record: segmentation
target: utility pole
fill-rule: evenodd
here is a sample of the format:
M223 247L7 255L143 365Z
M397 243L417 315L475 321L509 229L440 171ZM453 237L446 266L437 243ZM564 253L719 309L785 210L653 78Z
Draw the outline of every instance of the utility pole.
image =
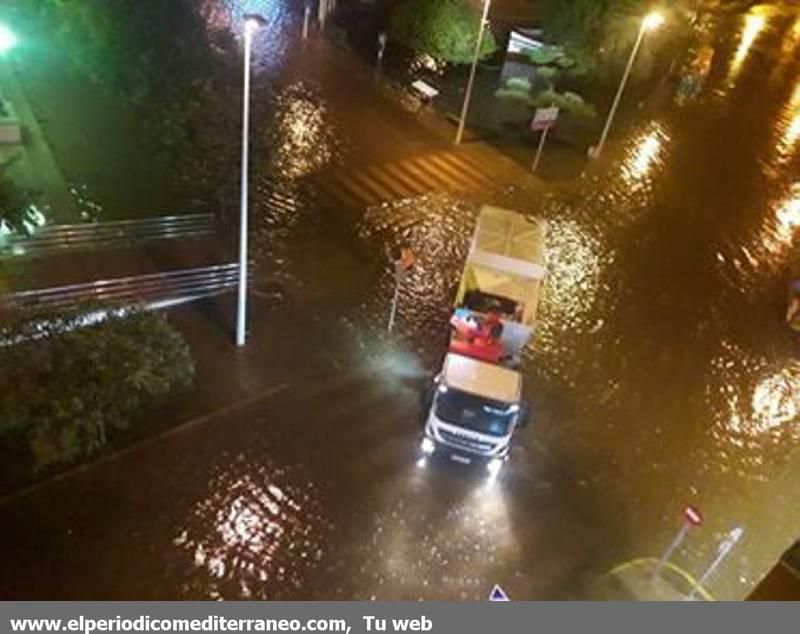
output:
M611 107L603 130L599 141L591 153L592 158L599 158L603 150L614 119L634 64L646 32L658 28L663 22L663 16L657 12L653 12L644 17L633 48Z
M467 85L460 118L455 140L455 144L459 145L462 141L469 109L477 67L479 61L485 27L487 23L491 0L484 0L483 10L473 60Z

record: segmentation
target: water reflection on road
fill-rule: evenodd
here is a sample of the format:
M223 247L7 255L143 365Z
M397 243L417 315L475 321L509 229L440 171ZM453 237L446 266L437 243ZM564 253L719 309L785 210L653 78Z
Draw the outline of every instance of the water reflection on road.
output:
M550 223L550 274L537 337L525 360L531 399L543 413L534 433L554 460L574 465L574 477L584 483L583 503L603 497L614 512L607 520L630 528L629 542L608 545L608 564L625 557L656 554L668 540L683 504L693 502L707 510L708 526L677 559L697 573L724 531L742 523L750 536L714 589L723 596L739 596L796 535L800 509L764 503L785 495L790 476L779 478L800 438L800 370L796 345L782 326L787 277L800 225L800 193L797 177L800 124L800 72L794 52L800 44L800 20L765 5L742 16L720 17L717 64L722 66L701 100L642 124L619 141L615 158L573 184L543 197L522 187L470 197L439 195L397 201L370 208L357 221L354 238L385 265L348 321L366 342L381 332L395 284L388 264L399 246L411 246L419 263L401 292L398 325L402 334L429 364L439 352L438 336L445 319L479 203L487 200L546 217ZM330 161L330 147L342 142L325 113L324 102L304 97L304 87L290 88L276 118L275 167L286 184ZM434 563L437 556L436 534L414 535L415 522L404 531L403 496L376 513L375 548L384 558L371 571L376 581L389 578L404 596L414 597L414 582L401 554L413 548L429 548ZM452 522L478 520L474 508L467 503L452 510ZM287 226L303 216L299 208L277 225ZM450 566L450 574L469 583L470 575ZM503 500L503 508L527 503L513 497ZM464 537L464 529L446 529ZM431 577L422 567L420 579Z
M247 458L243 455L232 457L222 454L220 463L210 475L207 496L197 502L182 525L172 543L188 554L196 569L178 592L188 597L196 597L198 593L206 599L269 599L275 588L300 588L308 562L318 562L322 557L329 526L321 515L318 495L312 482L298 478L298 474L264 462L263 456Z

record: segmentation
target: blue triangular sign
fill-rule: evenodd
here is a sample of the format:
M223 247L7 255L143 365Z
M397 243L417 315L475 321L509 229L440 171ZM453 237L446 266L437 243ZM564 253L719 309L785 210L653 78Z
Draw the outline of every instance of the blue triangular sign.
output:
M510 601L510 599L503 589L497 584L493 587L489 597L489 601L495 602L496 601Z

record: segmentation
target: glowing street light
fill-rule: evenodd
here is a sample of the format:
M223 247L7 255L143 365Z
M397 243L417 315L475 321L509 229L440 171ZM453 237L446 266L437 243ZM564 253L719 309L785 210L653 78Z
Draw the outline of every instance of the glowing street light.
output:
M0 23L0 54L4 54L14 48L18 44L18 39L14 33L7 25Z
M645 30L653 30L657 29L662 26L665 20L664 16L660 12L654 11L645 16L643 23Z
M244 70L243 93L242 138L241 173L240 228L240 246L236 342L236 346L244 346L246 339L247 278L248 268L248 213L249 191L249 131L250 109L250 89L252 44L253 36L257 30L266 24L265 18L255 14L247 14L243 16L244 36Z
M592 157L597 159L601 155L627 83L635 61L643 40L646 33L658 29L665 21L663 14L654 11L646 15L642 20L638 35L610 110L599 143L593 150Z

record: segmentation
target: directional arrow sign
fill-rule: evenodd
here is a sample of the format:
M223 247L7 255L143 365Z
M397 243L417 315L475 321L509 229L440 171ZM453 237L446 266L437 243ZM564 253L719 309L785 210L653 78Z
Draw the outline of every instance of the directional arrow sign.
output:
M503 589L497 584L493 587L489 597L489 601L493 602L500 601L510 601L510 599Z

